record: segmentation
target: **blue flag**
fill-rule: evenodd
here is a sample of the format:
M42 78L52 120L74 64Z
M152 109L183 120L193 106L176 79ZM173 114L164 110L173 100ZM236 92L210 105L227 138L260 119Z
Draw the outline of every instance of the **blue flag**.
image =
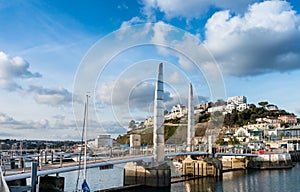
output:
M90 189L85 179L84 180L82 184L82 190L85 192L90 192Z

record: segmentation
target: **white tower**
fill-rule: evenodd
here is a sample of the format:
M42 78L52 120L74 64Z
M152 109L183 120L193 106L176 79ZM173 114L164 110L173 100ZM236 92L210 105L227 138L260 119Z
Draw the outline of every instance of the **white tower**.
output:
M153 147L154 163L159 164L160 164L165 161L164 160L164 114L163 97L164 93L163 88L163 64L161 63L160 62L159 66L157 79L156 86L154 102L154 120L153 141Z
M187 151L192 151L193 140L195 135L194 122L194 113L193 96L193 88L191 82L189 85L189 91L188 108L188 120L187 137Z

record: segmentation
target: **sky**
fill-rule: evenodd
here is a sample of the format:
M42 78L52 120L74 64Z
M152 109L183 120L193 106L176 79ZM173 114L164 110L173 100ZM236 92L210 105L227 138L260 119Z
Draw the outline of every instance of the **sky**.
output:
M100 1L64 0L41 1L35 0L14 0L8 1L0 0L0 139L80 140L82 127L84 104L88 94L89 112L88 137L93 138L101 134L110 134L114 136L125 133L130 120L141 121L152 116L155 81L159 62L164 64L164 105L167 110L179 103L187 106L188 86L191 82L194 90L194 104L240 95L246 96L249 103L256 104L261 101L267 101L300 117L299 85L300 81L300 4L297 0L284 1L228 0L184 0L104 0Z

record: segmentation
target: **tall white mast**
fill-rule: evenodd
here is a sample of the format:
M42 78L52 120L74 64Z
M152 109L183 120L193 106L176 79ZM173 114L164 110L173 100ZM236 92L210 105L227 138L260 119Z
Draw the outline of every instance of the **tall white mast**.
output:
M85 144L84 151L84 169L83 176L84 180L86 179L86 175L87 169L86 170L87 160L87 135L88 119L88 101L89 95L86 95L86 99L85 112L85 120L84 135Z

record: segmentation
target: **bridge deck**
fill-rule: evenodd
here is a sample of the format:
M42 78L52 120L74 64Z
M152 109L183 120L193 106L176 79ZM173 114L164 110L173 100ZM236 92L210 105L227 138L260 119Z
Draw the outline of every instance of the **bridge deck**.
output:
M87 161L87 168L91 168L109 165L114 164L120 164L130 162L143 161L147 162L151 162L154 156L150 155L139 155L137 156L128 156L112 158L108 158L96 159ZM39 171L38 170L37 176L41 176L60 173L73 171L81 169L83 169L83 165L82 164L79 166L78 162L64 162L60 168L61 164L51 164L43 165ZM7 170L4 177L5 181L9 181L21 179L30 178L31 176L31 171L30 167L25 169L19 169ZM208 153L206 152L195 151L193 152L185 152L171 153L165 154L165 157L170 157L184 155L208 155Z

